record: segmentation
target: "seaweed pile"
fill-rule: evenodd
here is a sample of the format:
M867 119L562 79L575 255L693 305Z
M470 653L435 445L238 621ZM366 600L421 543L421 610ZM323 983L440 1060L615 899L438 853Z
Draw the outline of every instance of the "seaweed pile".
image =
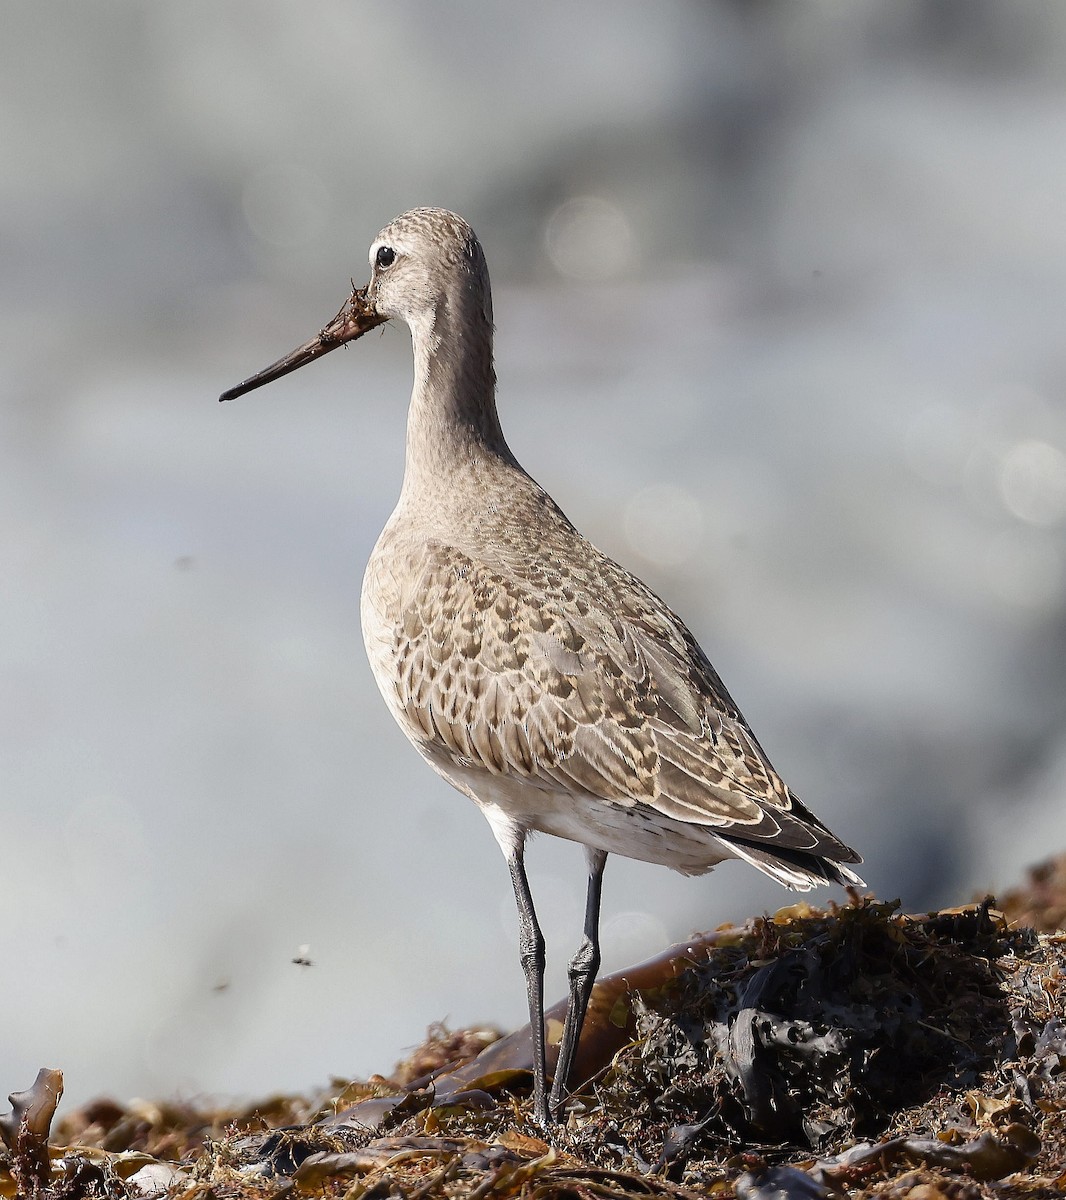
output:
M851 905L819 911L802 904L686 944L674 953L604 981L589 1042L599 1056L582 1064L590 1080L549 1144L531 1119L523 1035L496 1041L493 1031L432 1029L426 1043L389 1078L337 1082L323 1094L220 1109L94 1101L51 1128L63 1081L58 1072L42 1071L34 1088L12 1096L12 1114L0 1120L0 1195L75 1200L96 1196L218 1198L297 1196L378 1197L595 1197L736 1195L747 1200L787 1200L840 1194L933 1200L1062 1196L1066 1188L1066 935L1012 927L989 902L921 917L901 916L895 906L853 897Z
M811 913L805 905L753 923L750 935L682 974L669 1008L644 1008L638 1019L638 1044L618 1059L611 1081L599 1093L604 1112L640 1108L642 1129L659 1128L666 1144L683 1142L688 1153L696 1138L719 1145L785 1144L819 1151L848 1138L873 1135L886 1128L895 1112L922 1104L943 1086L956 1090L973 1087L1011 1025L995 962L1034 950L1032 934L1011 935L993 918L987 905L919 920L894 919L894 906L862 902L823 914Z

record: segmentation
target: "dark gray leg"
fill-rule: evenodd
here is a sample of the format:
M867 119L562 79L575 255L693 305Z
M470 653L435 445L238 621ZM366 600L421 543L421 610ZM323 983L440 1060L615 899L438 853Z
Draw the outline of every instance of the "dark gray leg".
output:
M542 1127L547 1128L551 1124L546 1097L546 1077L543 996L543 980L545 961L545 948L543 936L537 920L524 867L524 849L520 846L508 854L508 864L518 910L520 958L526 982L533 1056L534 1090L534 1117Z
M557 1063L548 1103L549 1110L555 1119L569 1094L569 1079L592 988L600 965L599 924L602 878L607 857L605 852L588 848L587 853L589 870L583 941L569 966L569 999Z

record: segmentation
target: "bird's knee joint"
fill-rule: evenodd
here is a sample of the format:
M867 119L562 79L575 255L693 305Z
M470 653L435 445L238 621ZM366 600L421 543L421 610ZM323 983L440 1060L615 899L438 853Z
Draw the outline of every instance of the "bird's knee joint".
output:
M545 945L543 937L535 937L528 940L524 940L520 947L520 960L524 968L543 971L545 963Z
M571 960L569 967L569 974L572 980L590 976L595 976L598 971L600 963L600 956L596 947L591 942L585 941Z
M545 955L531 952L520 956L521 965L527 973L531 971L535 972L539 974L543 973L545 965Z

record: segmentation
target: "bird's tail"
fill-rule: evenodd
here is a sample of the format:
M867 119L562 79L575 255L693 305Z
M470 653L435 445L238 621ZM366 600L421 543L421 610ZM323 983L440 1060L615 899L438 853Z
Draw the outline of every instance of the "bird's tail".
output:
M734 837L723 837L719 839L730 854L743 860L790 889L804 891L830 883L864 887L864 881L846 866L831 859L789 848L748 842Z

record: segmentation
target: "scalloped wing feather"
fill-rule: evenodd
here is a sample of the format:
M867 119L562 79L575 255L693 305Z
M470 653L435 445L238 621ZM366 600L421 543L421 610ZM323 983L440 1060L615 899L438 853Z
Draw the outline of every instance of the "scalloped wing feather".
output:
M555 575L524 580L515 570L483 567L455 548L425 544L400 611L395 612L393 652L397 710L409 736L435 759L577 791L621 808L645 806L672 820L736 835L748 848L740 855L766 869L748 843L846 861L861 861L798 802L777 774L702 651L682 622L643 584L592 549L582 571L557 567ZM782 867L791 880L801 868Z

